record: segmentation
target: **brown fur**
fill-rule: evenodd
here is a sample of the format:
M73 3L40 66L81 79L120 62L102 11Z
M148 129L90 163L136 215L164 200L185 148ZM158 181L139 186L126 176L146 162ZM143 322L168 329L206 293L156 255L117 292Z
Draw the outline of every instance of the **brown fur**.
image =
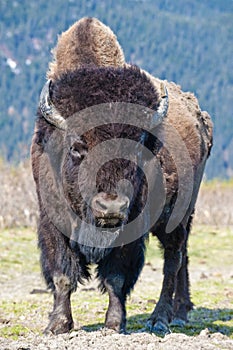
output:
M59 37L58 43L55 49L53 50L54 60L50 65L47 75L48 78L53 80L59 78L64 73L73 71L84 65L97 66L107 66L122 67L125 61L123 52L114 34L109 27L106 26L97 19L95 18L83 18L77 22Z
M166 82L169 96L169 108L167 117L162 125L170 147L169 151L148 132L145 146L153 152L154 156L148 161L152 177L156 179L155 170L155 159L159 160L163 174L166 191L166 201L162 214L155 226L151 227L151 232L158 237L164 249L164 278L161 296L149 321L149 327L165 334L168 330L168 325L174 315L181 323L187 321L187 313L192 307L189 292L187 245L188 235L191 227L192 217L206 160L209 156L212 144L212 122L207 112L202 112L194 95L188 92L184 93L177 84ZM73 324L70 302L70 294L75 290L77 283L89 277L88 264L92 261L98 262L97 273L102 290L108 291L110 301L105 322L106 326L118 330L125 330L125 302L139 275L144 262L144 254L146 235L130 243L109 250L97 249L75 244L70 237L64 236L61 232L48 218L40 193L40 182L42 178L44 187L50 194L52 187L56 199L56 182L49 171L51 165L44 154L46 145L55 128L47 122L39 110L31 151L33 174L35 179L40 207L40 219L38 229L42 268L47 283L54 293L54 308L46 331L56 333L68 332ZM125 63L123 52L115 36L109 28L95 18L83 18L61 35L54 51L54 60L50 65L47 77L52 80L52 100L56 108L65 119L76 112L100 103L127 102L139 104L156 110L158 104L160 80L141 70ZM182 185L186 189L193 187L192 197L184 217L170 233L165 232L166 224L172 211L175 199L180 190L176 165L169 152L177 154L177 137L173 134L166 134L171 126L178 132L188 150L193 169L193 184L187 173ZM109 193L120 178L128 178L136 185L137 191L133 197L131 217L136 217L142 210L146 196L146 181L130 162L117 159L102 166L98 174L99 187L103 193ZM76 146L84 153L99 142L117 137L127 137L141 143L143 130L129 125L123 126L110 124L88 131L82 140L76 139ZM73 210L82 214L87 212L77 188L78 165L81 160L69 151L64 164L63 180L63 189ZM55 214L61 222L65 221L62 210L54 207ZM90 167L86 168L87 173L98 159L90 159ZM182 163L182 149L178 157L186 170L184 160ZM88 173L82 181L88 186ZM155 181L155 187L160 185Z
M60 76L61 77L52 83L52 99L53 103L61 115L65 118L67 118L77 112L86 108L103 103L117 102L134 103L155 110L158 103L158 95L157 91L145 74L141 72L139 68L135 66L129 66L127 67L114 68L110 67L84 67Z

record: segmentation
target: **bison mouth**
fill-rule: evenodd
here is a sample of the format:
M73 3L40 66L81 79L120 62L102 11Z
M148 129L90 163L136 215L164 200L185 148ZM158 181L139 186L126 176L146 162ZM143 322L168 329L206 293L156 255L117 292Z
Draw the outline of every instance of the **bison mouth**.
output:
M130 201L128 197L124 196L125 195L108 194L101 192L96 195L92 200L92 210L95 220L96 227L109 228L121 227L126 222L128 211Z
M97 216L95 217L95 221L96 227L109 228L117 228L121 227L125 224L126 220L126 216L122 216L111 215L107 216Z

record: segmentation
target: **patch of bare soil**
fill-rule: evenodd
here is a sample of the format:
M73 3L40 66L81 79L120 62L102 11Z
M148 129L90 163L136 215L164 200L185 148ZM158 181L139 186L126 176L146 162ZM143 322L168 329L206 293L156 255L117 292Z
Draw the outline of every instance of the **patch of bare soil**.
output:
M67 335L51 336L37 336L33 335L29 336L25 339L21 339L14 341L4 339L0 339L0 349L9 350L63 350L67 349L72 350L82 349L109 350L109 349L116 350L124 349L133 350L151 350L155 349L178 350L194 350L203 349L207 350L220 349L233 349L233 342L220 333L210 334L206 330L202 331L200 335L195 337L190 337L183 334L170 334L161 339L153 334L142 332L125 335L114 333L108 330L103 329L95 332L88 332L81 330Z

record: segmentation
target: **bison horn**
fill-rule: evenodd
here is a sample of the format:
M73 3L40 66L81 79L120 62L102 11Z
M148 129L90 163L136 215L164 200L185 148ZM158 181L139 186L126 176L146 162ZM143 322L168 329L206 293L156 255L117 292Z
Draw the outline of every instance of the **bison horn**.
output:
M45 84L41 92L39 106L44 118L51 124L59 128L59 129L66 130L67 124L66 125L66 120L61 116L53 104L51 100L50 94L51 80L48 80Z
M167 115L169 103L168 92L166 87L164 83L162 81L160 85L160 90L161 98L160 102L154 115L153 116L153 122L152 120L153 127L154 127L161 123L163 120Z

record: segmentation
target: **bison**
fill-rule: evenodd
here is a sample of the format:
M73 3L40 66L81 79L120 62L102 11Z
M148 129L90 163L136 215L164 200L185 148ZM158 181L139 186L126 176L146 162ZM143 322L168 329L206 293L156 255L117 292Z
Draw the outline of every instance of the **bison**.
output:
M96 264L96 273L101 290L110 296L104 326L124 333L126 324L126 299L136 282L143 267L146 245L150 234L157 237L164 251L164 276L160 298L146 325L155 332L167 333L171 322L180 325L186 324L188 311L193 307L190 297L188 267L187 242L199 188L205 165L212 146L212 124L208 113L201 111L194 94L182 92L176 84L161 81L136 66L125 62L123 52L112 30L94 18L82 18L59 37L47 75L47 80L41 93L31 150L32 168L37 190L39 206L38 243L41 253L41 265L44 278L54 297L54 306L46 332L57 334L70 331L73 326L70 297L79 284L90 278L90 264Z

